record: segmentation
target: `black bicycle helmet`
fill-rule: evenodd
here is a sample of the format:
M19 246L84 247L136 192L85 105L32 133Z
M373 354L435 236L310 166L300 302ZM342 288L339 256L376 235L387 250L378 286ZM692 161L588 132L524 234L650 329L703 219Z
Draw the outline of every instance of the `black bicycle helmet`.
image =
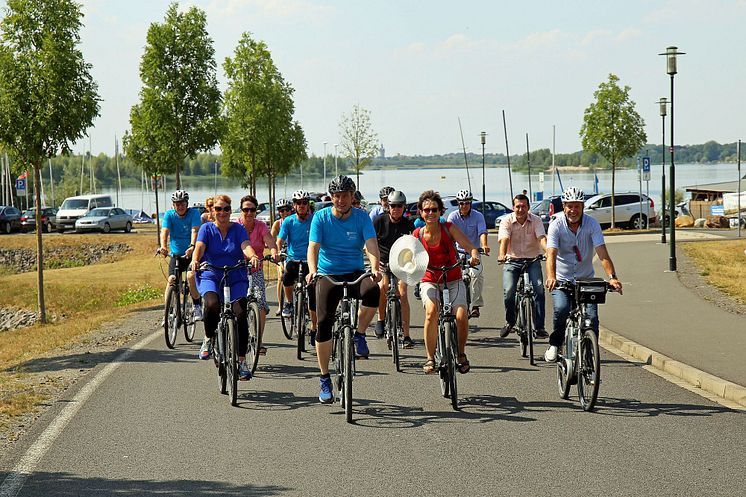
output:
M361 202L364 198L362 194L359 190L356 190L354 194L354 200L358 202Z
M386 186L382 188L381 188L379 192L379 198L383 199L388 197L390 193L391 193L396 190L392 187L390 186Z
M339 175L330 181L328 189L330 194L333 195L336 193L348 191L351 192L356 192L356 186L353 180L348 177L343 175Z

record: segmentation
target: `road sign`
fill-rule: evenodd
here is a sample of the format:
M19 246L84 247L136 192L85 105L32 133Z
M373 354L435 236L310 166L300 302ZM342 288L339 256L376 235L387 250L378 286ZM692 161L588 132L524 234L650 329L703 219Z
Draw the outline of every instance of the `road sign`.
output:
M642 180L645 181L650 181L651 177L651 164L650 157L643 157L642 160Z
M26 194L27 187L26 184L26 179L24 178L22 179L16 179L15 186L17 193L17 195L21 196Z
M711 211L711 215L714 216L724 216L724 206L722 205L712 205L710 209Z

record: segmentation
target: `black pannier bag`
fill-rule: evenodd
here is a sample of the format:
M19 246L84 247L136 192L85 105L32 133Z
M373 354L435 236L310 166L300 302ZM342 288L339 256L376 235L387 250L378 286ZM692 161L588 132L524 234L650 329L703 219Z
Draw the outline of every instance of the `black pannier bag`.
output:
M575 298L578 303L587 304L600 304L605 303L607 289L607 285L606 281L600 278L589 278L585 279L576 279L576 293Z

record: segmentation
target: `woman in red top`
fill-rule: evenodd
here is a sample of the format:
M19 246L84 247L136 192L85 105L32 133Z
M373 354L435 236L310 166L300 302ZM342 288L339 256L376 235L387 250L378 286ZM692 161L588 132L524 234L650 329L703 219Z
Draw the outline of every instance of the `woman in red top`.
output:
M454 265L457 260L457 253L453 242L457 242L471 253L470 265L475 266L479 264L479 253L462 231L450 223L440 223L439 219L445 207L439 193L429 190L422 193L419 198L418 207L421 216L426 223L424 227L416 229L412 235L421 240L429 255L429 267ZM437 339L438 308L439 294L437 284L443 285L443 277L442 273L428 269L420 285L420 291L425 309L424 339L428 361L422 366L425 373L430 374L435 371L434 357ZM447 272L445 279L455 313L458 336L458 360L460 373L467 373L471 367L464 350L468 334L468 318L466 304L466 290L462 280L460 267Z

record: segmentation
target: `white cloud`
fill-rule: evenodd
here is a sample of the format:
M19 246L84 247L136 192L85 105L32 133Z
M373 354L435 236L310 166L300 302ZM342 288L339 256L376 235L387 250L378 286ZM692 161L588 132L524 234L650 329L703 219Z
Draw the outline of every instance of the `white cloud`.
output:
M248 14L259 15L268 18L318 21L329 17L334 11L333 7L312 2L308 0L213 0L205 9L209 15L213 15L222 18L245 18Z
M618 42L623 42L638 38L642 35L642 30L636 27L630 27L623 30L616 35L615 40Z

